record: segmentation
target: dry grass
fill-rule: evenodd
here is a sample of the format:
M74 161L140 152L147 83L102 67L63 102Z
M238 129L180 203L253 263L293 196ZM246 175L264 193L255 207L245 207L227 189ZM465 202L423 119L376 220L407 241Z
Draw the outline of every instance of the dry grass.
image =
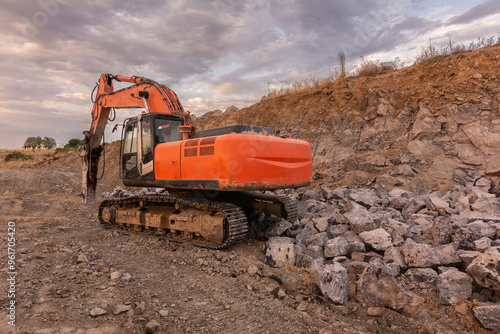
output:
M415 64L420 63L425 65L435 63L444 60L446 56L453 54L457 54L474 51L482 48L500 45L500 36L485 38L480 37L473 41L467 44L462 43L458 44L454 44L451 38L451 35L447 35L448 39L447 43L437 46L433 43L431 39L429 41L429 46L423 47L415 59Z
M18 168L23 166L32 165L49 158L51 158L54 156L55 150L37 150L33 151L31 150L18 150L4 149L0 149L0 168ZM32 156L32 159L24 160L19 160L5 161L6 156L17 151L27 155Z
M314 77L304 80L275 80L268 83L267 98L273 98L294 93L299 93L312 92L327 86L345 87L349 79L355 77L372 77L393 72L406 66L398 61L382 61L369 59L361 57L359 64L352 70L348 72L345 68L345 55L341 49L337 56L340 62L340 66L335 67L332 73L325 77ZM436 46L430 39L428 46L424 47L415 57L414 64L421 63L425 65L441 61L451 54L455 54L477 50L486 47L500 45L500 36L485 38L480 38L467 44L462 43L456 44L451 40L451 35L447 35L448 41L440 46Z

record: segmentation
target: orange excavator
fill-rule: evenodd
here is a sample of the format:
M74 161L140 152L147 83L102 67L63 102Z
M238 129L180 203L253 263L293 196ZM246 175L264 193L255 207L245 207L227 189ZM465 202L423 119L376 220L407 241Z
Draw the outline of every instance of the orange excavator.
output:
M145 109L137 116L126 119L123 124L120 158L120 176L125 186L165 188L169 195L148 195L106 200L101 203L99 209L99 221L104 224L141 230L150 230L172 240L185 241L207 248L221 248L244 239L248 229L247 216L259 208L265 212L293 221L297 216L297 209L293 201L285 196L265 194L262 190L271 190L302 187L310 184L312 175L311 149L308 143L285 136L276 137L268 127L241 124L199 131L192 126L189 113L185 112L177 96L169 87L143 77L102 74L99 80L92 113L92 123L89 131L85 131L85 143L79 150L82 160L82 181L83 201L87 204L95 204L99 161L103 148L101 143L108 120L113 108L140 108ZM129 87L114 91L113 81L132 83Z

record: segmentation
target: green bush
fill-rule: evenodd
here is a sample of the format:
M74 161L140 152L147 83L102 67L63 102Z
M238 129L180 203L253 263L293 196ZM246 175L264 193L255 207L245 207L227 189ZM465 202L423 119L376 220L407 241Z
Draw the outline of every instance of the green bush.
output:
M32 155L28 155L18 151L15 151L9 154L5 157L5 161L24 160L34 159Z

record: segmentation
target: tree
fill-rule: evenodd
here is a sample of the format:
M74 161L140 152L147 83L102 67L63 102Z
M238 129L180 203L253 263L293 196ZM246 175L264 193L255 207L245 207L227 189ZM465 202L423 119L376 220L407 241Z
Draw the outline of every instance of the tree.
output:
M74 139L70 139L66 145L64 146L64 150L74 150L78 149L78 147L86 143L85 142L83 139L72 138Z
M42 145L47 149L51 149L55 147L57 143L56 143L55 139L54 139L50 137L45 136L42 140Z
M39 136L35 137L28 137L25 142L23 146L23 148L30 148L33 150L40 148L41 148L42 144L42 138Z

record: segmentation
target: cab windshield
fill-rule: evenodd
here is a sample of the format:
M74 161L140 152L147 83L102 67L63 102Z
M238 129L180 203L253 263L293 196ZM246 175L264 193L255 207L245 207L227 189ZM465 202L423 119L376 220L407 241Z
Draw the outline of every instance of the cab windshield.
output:
M181 140L182 138L181 134L179 130L179 127L182 123L179 121L168 119L156 118L155 123L155 131L156 139L157 143L163 143L177 141Z

